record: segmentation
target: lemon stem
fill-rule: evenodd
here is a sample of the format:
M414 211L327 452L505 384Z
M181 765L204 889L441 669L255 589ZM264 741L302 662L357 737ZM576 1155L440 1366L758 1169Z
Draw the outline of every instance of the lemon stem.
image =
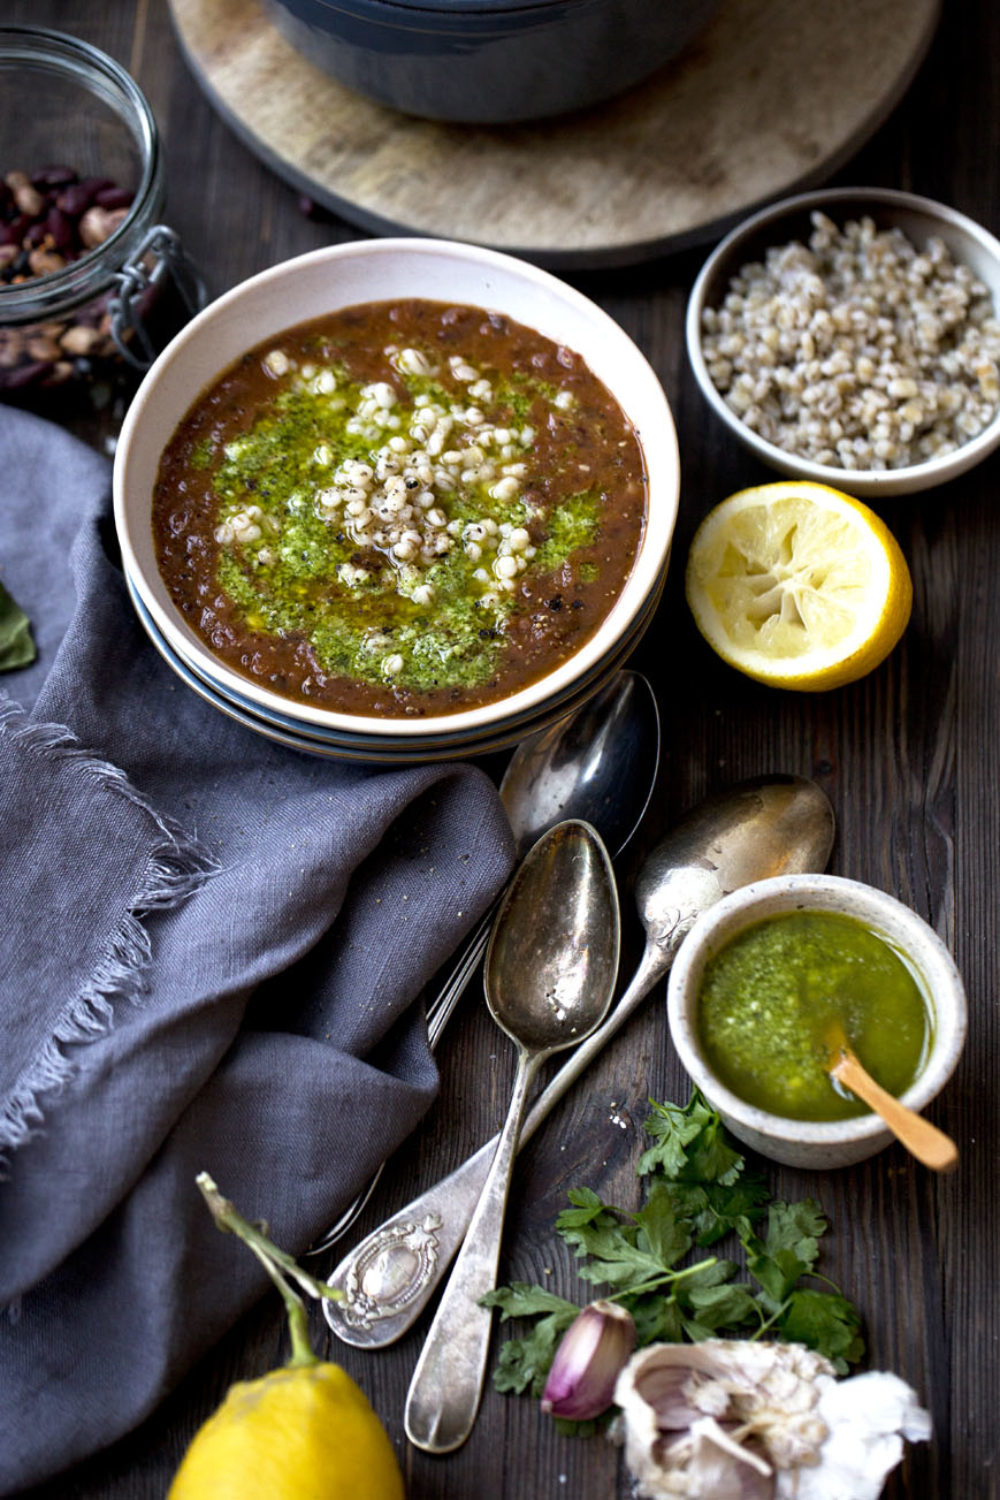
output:
M293 1258L273 1244L266 1234L266 1225L255 1225L246 1220L229 1200L222 1196L210 1174L201 1171L195 1180L219 1229L236 1235L255 1254L282 1297L287 1311L292 1347L291 1367L319 1363L310 1343L305 1305L290 1283L294 1281L312 1297L335 1301L343 1300L342 1293L318 1281L296 1264Z
M291 1358L286 1362L289 1367L306 1367L319 1363L310 1341L305 1305L264 1251L257 1245L251 1244L249 1247L261 1262L285 1303L292 1348Z

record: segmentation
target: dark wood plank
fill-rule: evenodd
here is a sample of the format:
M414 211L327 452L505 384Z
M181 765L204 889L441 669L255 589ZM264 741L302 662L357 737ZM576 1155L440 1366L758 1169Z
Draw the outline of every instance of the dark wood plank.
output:
M312 55L295 49L261 0L169 0L180 42L193 69L237 133L289 180L306 186L320 201L358 225L476 240L566 269L616 265L704 242L758 201L779 196L834 169L884 120L922 60L940 8L938 0L840 0L836 7L802 6L791 0L729 0L674 62L605 107L499 130L420 122L370 103L316 68ZM537 50L552 46L544 28L535 34ZM712 129L705 130L705 99L712 99Z
M818 1195L834 1224L824 1265L866 1314L871 1365L894 1369L915 1385L935 1416L934 1442L912 1449L885 1491L890 1500L1000 1496L996 1474L997 1344L997 962L1000 819L995 750L1000 715L998 457L941 490L888 504L884 512L914 570L913 623L891 660L861 684L818 697L775 693L746 681L716 661L698 639L682 597L682 565L695 524L709 507L734 489L767 479L710 420L685 366L682 334L684 303L700 257L686 254L635 270L573 278L620 321L650 356L670 396L680 433L684 483L672 572L661 609L635 661L656 683L666 730L666 761L650 824L663 828L695 800L744 776L780 769L813 776L830 793L840 822L832 869L892 891L926 917L948 942L966 979L972 1015L969 1044L956 1078L930 1113L959 1140L964 1160L957 1176L936 1181L894 1148L861 1167L820 1177L774 1168L773 1182L784 1195ZM215 293L266 265L317 245L355 237L348 225L304 219L293 192L255 160L212 112L178 54L164 1L6 0L7 19L55 26L88 38L131 66L148 92L165 137L169 184L168 221L181 233ZM634 1172L647 1096L685 1098L687 1083L667 1043L662 987L532 1143L520 1165L503 1272L573 1293L572 1267L549 1227L567 1185L590 1181L624 1204L637 1198ZM995 164L1000 158L1000 10L987 0L947 9L927 62L900 108L838 181L903 186L951 202L997 232L1000 226ZM528 1402L487 1395L475 1434L462 1452L437 1462L407 1450L401 1435L402 1403L423 1330L387 1352L366 1356L336 1346L331 1352L364 1384L398 1445L412 1500L460 1500L477 1493L507 1500L566 1494L590 1500L628 1494L615 1451L598 1440L586 1444L559 1438ZM187 1440L233 1378L259 1373L278 1360L285 1345L280 1312L271 1301L242 1323L137 1433L33 1494L33 1500L153 1500L163 1494ZM467 1153L497 1124L512 1076L512 1052L471 997L444 1048L442 1096L423 1129L395 1162L357 1230L358 1236ZM75 418L76 430L98 442L100 422Z

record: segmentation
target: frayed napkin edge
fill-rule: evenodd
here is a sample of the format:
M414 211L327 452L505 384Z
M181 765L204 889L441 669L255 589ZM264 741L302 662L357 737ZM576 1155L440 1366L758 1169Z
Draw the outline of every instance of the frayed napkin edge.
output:
M0 729L22 744L28 752L52 761L72 761L82 774L93 779L101 789L120 795L149 816L157 832L150 849L144 876L94 973L69 1003L39 1055L21 1075L0 1110L0 1181L10 1168L10 1154L40 1131L44 1123L43 1095L55 1097L76 1073L73 1061L61 1050L65 1045L89 1041L109 1031L114 1019L113 1000L139 1003L145 991L146 971L152 958L150 940L142 919L146 912L173 907L194 894L219 867L217 862L197 839L171 819L158 812L121 769L82 748L69 728L53 723L30 723L17 702L0 692Z

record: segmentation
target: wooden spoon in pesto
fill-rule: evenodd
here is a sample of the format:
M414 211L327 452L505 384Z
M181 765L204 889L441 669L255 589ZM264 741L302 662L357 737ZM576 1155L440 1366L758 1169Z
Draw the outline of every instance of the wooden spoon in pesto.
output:
M919 1162L935 1171L944 1172L953 1170L958 1165L958 1150L953 1140L943 1132L885 1090L871 1077L849 1045L842 1023L834 1019L828 1026L825 1037L828 1057L827 1068L828 1074L870 1106L882 1119L896 1137Z

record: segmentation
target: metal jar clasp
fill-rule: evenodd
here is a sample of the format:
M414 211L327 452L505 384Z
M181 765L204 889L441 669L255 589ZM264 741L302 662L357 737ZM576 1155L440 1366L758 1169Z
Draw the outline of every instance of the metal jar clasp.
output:
M184 250L178 235L166 225L158 224L151 228L130 257L115 274L116 289L110 300L111 333L118 351L129 364L139 370L146 370L170 337L204 305L206 294L204 282Z

